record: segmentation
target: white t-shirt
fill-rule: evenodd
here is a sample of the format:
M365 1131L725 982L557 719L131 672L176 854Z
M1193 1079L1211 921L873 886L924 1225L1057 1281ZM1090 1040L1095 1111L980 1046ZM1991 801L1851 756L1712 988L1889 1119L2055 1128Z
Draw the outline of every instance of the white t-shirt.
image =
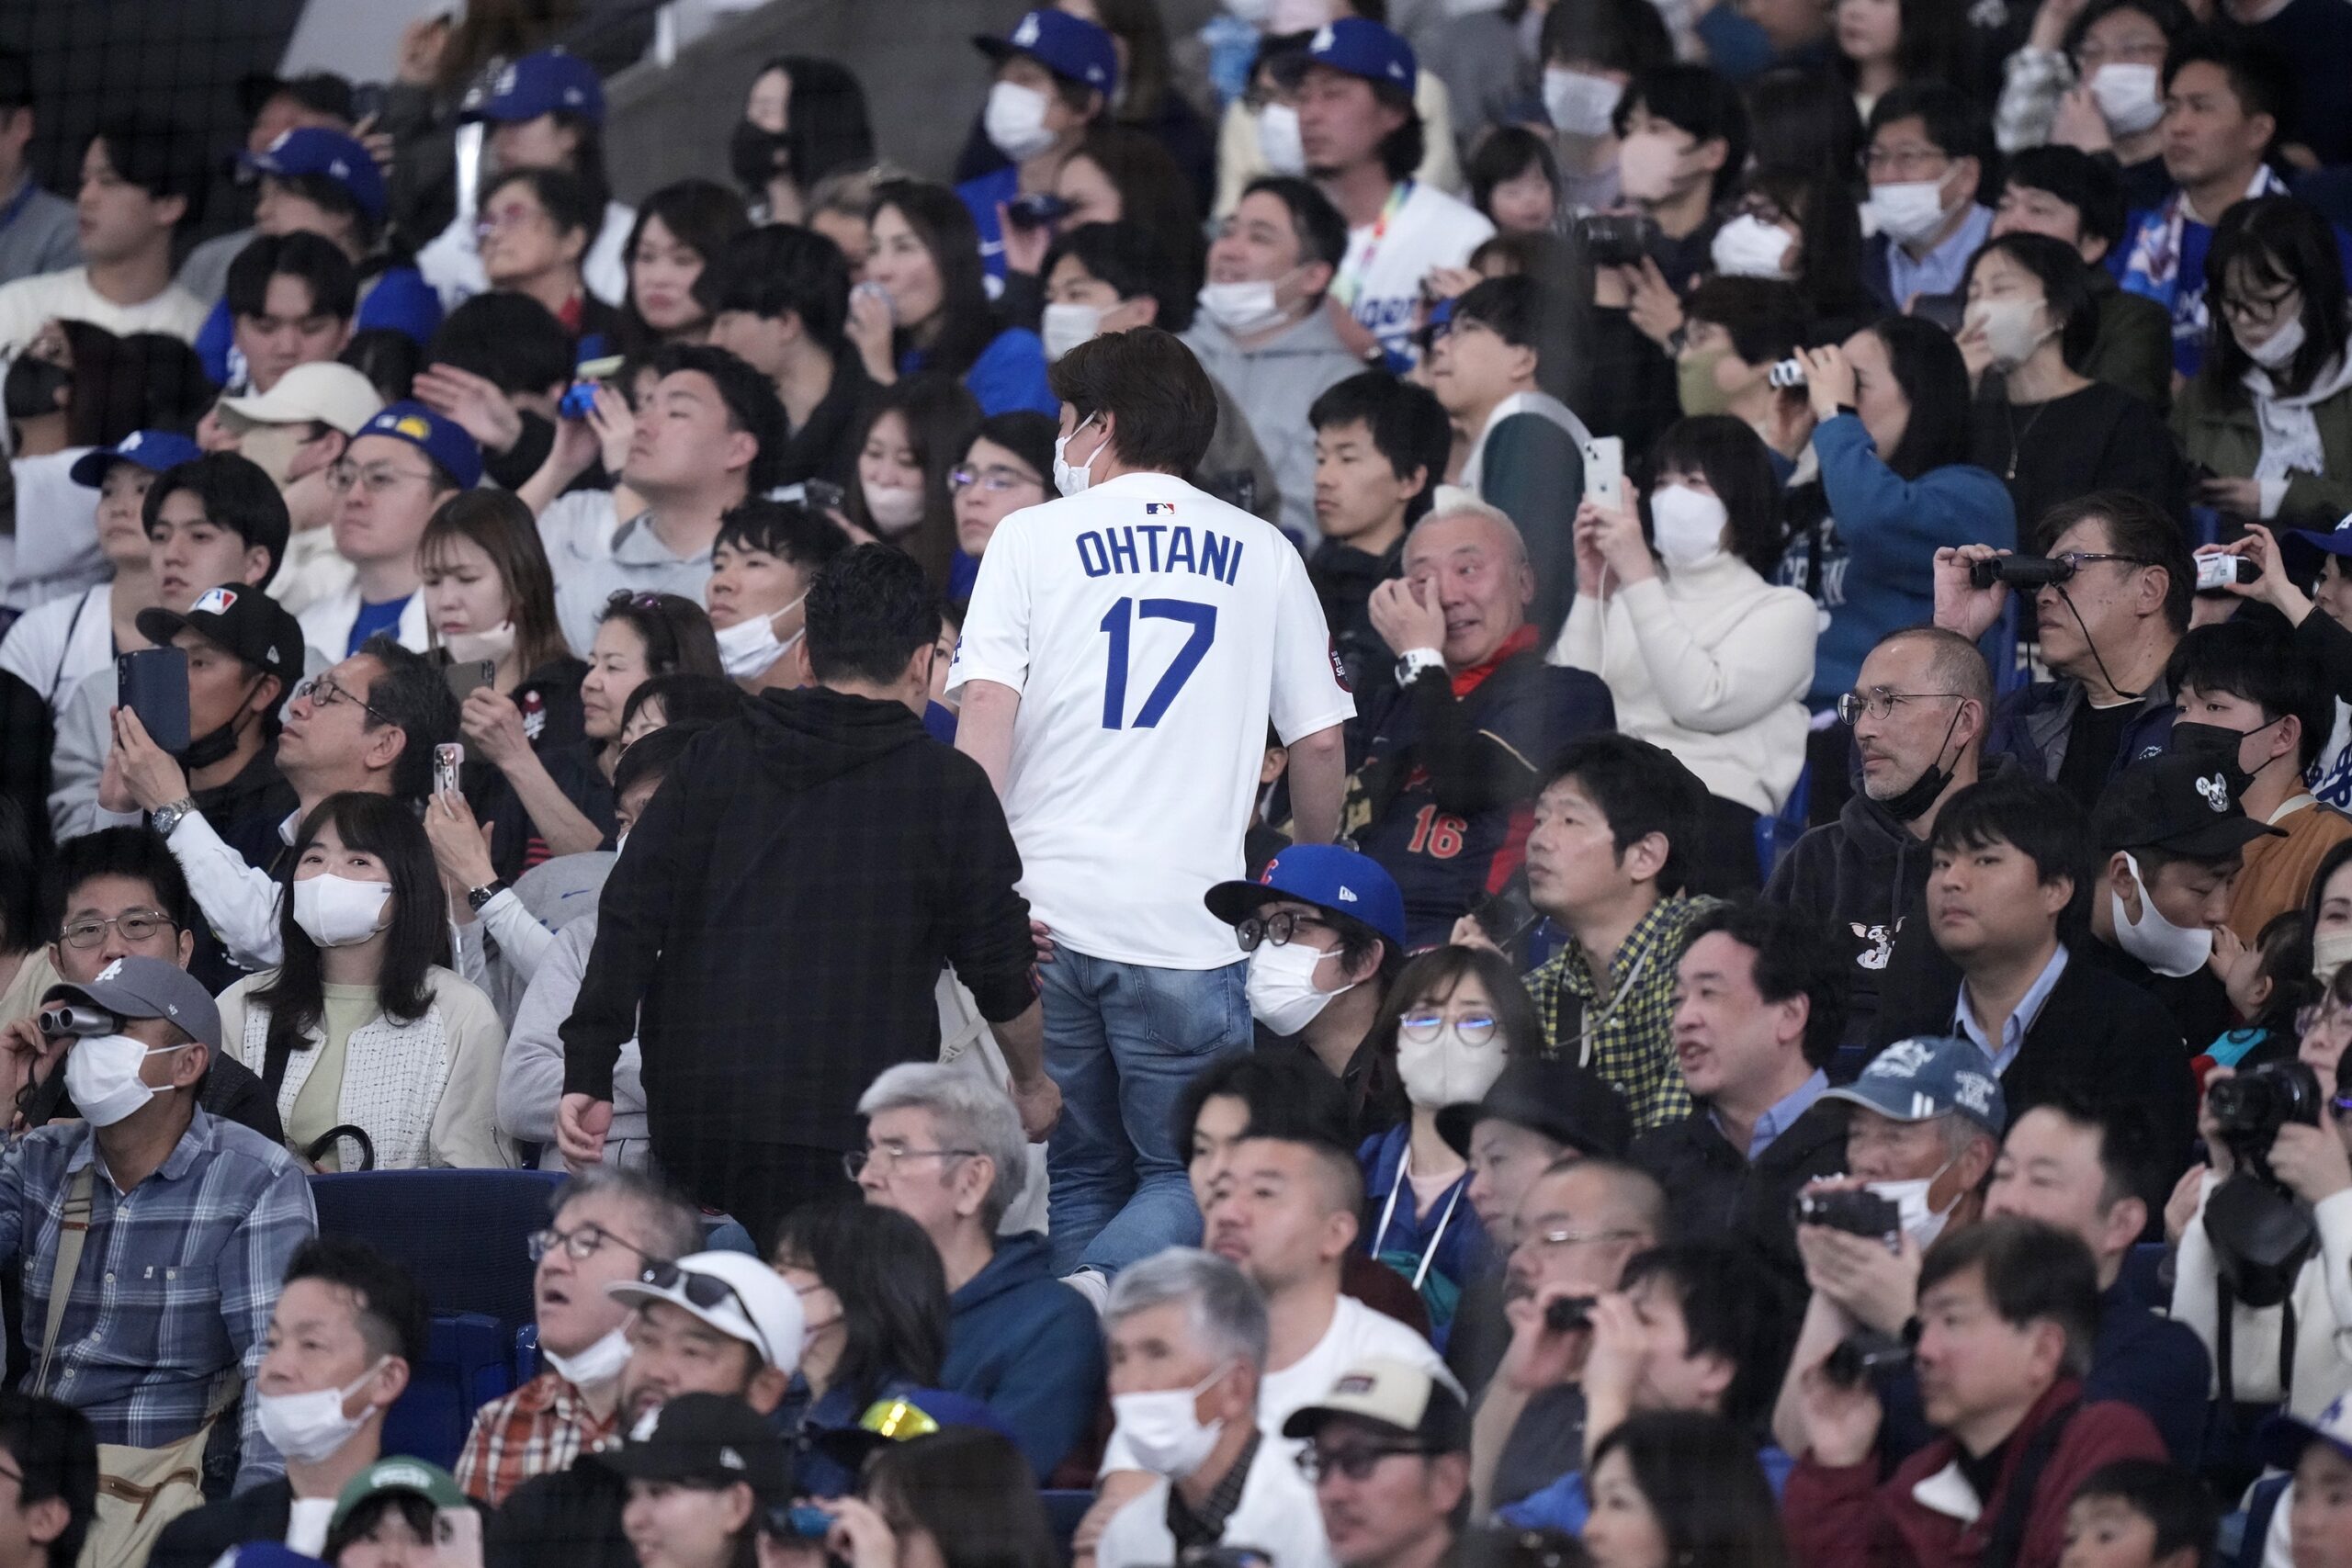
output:
M74 446L51 455L13 458L10 465L16 491L17 545L11 575L0 595L0 605L23 611L53 599L70 596L112 576L97 540L96 515L99 491L74 483L69 473L74 462L91 449Z
M110 583L102 583L80 594L39 604L18 620L0 641L0 671L16 676L49 701L54 718L62 718L82 680L110 663L113 654Z
M1231 1548L1251 1548L1263 1552L1277 1568L1329 1568L1331 1558L1314 1491L1297 1470L1286 1445L1261 1442L1250 1468L1239 1496L1220 1534L1220 1544ZM1105 1527L1096 1551L1097 1568L1162 1568L1177 1560L1175 1542L1165 1520L1170 1482L1161 1478L1114 1514Z
M312 1558L322 1555L337 1501L335 1497L313 1498L298 1498L289 1501L289 1522L284 1543L289 1550Z
M1477 246L1496 232L1491 222L1472 207L1429 186L1408 181L1401 202L1371 223L1351 230L1348 248L1331 289L1356 320L1374 335L1389 356L1409 363L1419 355L1411 336L1422 282L1433 266L1462 267Z
M1020 887L1037 917L1075 951L1116 962L1188 970L1219 968L1244 956L1201 900L1210 885L1243 875L1242 841L1252 813L1269 719L1286 744L1353 716L1352 700L1335 676L1328 626L1298 552L1275 527L1163 473L1130 474L1007 517L985 553L947 684L951 692L976 679L996 682L1021 694L1005 789L1005 810L1024 865Z
M12 358L51 319L84 321L119 335L140 333L161 333L192 343L208 315L208 306L173 283L149 299L127 306L107 299L91 287L86 267L76 267L19 279L0 286L0 360Z

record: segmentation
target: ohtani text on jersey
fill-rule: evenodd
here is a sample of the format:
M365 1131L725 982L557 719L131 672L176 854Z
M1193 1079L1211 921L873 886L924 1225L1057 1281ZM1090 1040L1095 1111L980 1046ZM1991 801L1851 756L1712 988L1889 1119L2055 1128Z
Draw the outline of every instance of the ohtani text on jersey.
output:
M1074 539L1081 569L1089 578L1128 573L1187 571L1230 585L1236 581L1243 553L1243 541L1204 528L1197 531L1185 525L1146 524L1085 531Z

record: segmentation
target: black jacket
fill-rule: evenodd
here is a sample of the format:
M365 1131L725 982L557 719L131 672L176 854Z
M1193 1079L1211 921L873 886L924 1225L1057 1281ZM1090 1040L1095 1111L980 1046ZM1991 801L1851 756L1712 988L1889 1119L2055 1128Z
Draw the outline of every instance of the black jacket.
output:
M582 1458L568 1470L535 1477L517 1487L484 1523L483 1568L638 1568L638 1560L622 1529L622 1512L628 1498L626 1483L617 1473L593 1458Z
M161 1533L148 1559L149 1568L208 1568L228 1550L257 1541L282 1542L290 1524L291 1484L281 1476L220 1501L210 1502L171 1521Z
M764 694L741 718L698 739L672 769L604 886L595 943L574 1009L565 1024L566 1090L609 1100L618 1050L633 1033L640 1040L650 1140L657 1159L749 1144L854 1148L861 1139L855 1100L884 1067L935 1058L940 1044L933 990L941 968L951 964L991 1023L1017 1018L1035 998L1027 903L1013 890L1022 866L999 801L979 764L935 740L904 706L818 688Z
M1803 1280L1803 1266L1795 1247L1792 1202L1805 1183L1845 1171L1847 1109L1843 1102L1816 1100L1752 1161L1730 1145L1703 1103L1684 1119L1644 1134L1631 1145L1631 1161L1651 1175L1667 1193L1677 1236L1690 1239L1721 1238L1752 1245L1760 1259L1795 1286Z
M1401 576L1402 536L1387 551L1376 556L1339 540L1325 539L1307 558L1307 572L1321 604L1342 678L1355 700L1358 722L1346 728L1350 769L1360 765L1372 728L1394 699L1396 654L1373 627L1367 605L1372 592L1384 581Z

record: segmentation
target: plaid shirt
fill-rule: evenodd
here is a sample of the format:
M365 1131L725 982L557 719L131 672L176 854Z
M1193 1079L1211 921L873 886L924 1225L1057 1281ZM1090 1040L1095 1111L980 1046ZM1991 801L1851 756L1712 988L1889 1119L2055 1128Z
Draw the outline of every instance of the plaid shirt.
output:
M304 1176L285 1149L199 1108L163 1166L128 1194L119 1193L96 1152L89 1122L54 1122L17 1138L0 1157L0 1258L22 1257L24 1292L23 1335L35 1370L39 1368L71 1178L95 1162L89 1232L62 1318L47 1392L85 1413L101 1442L153 1449L196 1431L221 1382L241 1369L248 1390L256 1380L271 1312L291 1256L318 1228ZM282 1472L282 1461L260 1432L257 1399L244 1398L238 1491Z
M554 1371L548 1371L509 1393L488 1403L478 1412L454 1472L456 1482L468 1495L488 1506L497 1506L524 1482L541 1475L568 1470L581 1454L600 1451L617 1435L618 1409L600 1417L591 1410L576 1387Z
M1688 928L1717 901L1678 894L1661 901L1634 926L1611 964L1606 995L1597 988L1582 951L1574 941L1524 979L1543 1022L1546 1055L1572 1055L1623 1092L1639 1132L1683 1118L1691 1106L1671 1042L1672 993ZM1580 1043L1572 1038L1580 1027L1586 1036Z

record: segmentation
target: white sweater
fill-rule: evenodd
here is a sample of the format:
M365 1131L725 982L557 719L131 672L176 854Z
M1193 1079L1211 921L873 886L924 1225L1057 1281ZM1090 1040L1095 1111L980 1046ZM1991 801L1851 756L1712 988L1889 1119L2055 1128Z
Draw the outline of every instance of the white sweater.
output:
M2332 1195L2312 1209L2320 1246L2301 1267L2290 1296L2297 1321L2288 1411L2300 1419L2311 1422L2338 1396L2352 1388L2352 1190ZM2197 1213L2184 1233L2177 1252L2171 1314L2195 1330L2217 1362L2215 1393L2219 1394L2217 1261L2204 1225L2205 1208L2219 1183L2210 1170L2204 1178ZM2278 1373L2281 1308L2257 1309L2239 1304L2233 1310L2233 1397L2242 1402L2267 1402L2280 1399Z
M1716 795L1770 816L1781 809L1803 768L1808 720L1801 700L1812 682L1818 615L1812 598L1799 590L1772 586L1737 558L1723 555L1692 570L1657 576L1613 591L1606 602L1579 592L1548 662L1596 672L1611 690L1619 730L1671 750Z

